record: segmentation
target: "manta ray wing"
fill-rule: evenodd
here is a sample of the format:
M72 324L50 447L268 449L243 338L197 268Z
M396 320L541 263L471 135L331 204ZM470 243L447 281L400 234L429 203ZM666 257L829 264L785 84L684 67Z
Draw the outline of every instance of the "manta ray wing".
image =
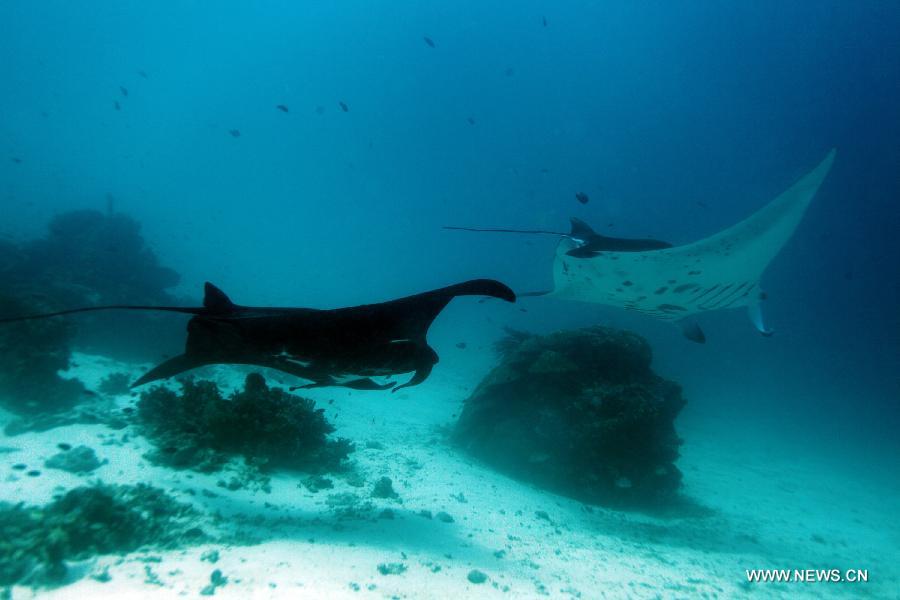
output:
M570 239L562 239L557 248L553 267L554 289L550 295L568 299L613 306L672 321L707 311L756 305L760 298L759 281L765 269L791 237L832 165L836 153L833 149L817 167L759 211L735 225L712 236L687 245L642 252L604 252L594 257L579 258L568 255L578 245Z

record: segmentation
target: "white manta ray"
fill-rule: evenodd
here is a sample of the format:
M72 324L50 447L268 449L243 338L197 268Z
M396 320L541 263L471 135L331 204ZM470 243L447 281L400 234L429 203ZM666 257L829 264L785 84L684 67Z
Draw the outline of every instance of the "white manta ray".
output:
M705 338L698 326L685 318L704 312L746 306L757 329L766 336L772 334L763 324L759 303L765 296L760 290L760 278L769 264L793 234L809 204L832 166L836 151L832 149L819 165L767 205L739 223L710 237L682 246L634 252L603 251L588 257L573 256L569 253L580 246L579 241L568 236L562 238L557 248L553 269L554 289L545 295L612 306L642 313L662 320L681 321L686 336L701 343Z

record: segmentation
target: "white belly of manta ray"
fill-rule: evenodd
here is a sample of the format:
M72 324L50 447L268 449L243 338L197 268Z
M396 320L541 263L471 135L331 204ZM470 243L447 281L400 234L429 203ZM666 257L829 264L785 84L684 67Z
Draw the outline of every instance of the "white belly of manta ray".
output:
M604 252L588 258L571 257L566 253L579 245L570 238L563 238L557 247L553 270L554 289L549 295L580 301L614 306L669 321L679 321L703 312L748 306L753 324L763 334L770 334L763 324L759 303L766 297L760 290L760 278L769 264L791 237L833 163L836 150L832 150L818 166L783 193L745 220L712 236L690 244L663 249L637 252ZM703 334L694 326L701 339Z

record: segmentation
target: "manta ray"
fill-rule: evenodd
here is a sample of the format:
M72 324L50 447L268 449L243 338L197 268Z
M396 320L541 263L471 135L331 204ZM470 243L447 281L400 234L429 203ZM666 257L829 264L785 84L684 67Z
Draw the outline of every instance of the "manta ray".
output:
M399 389L420 384L428 377L440 357L426 342L427 332L432 322L454 297L469 295L483 295L515 303L516 297L510 288L495 280L478 279L382 303L334 309L253 307L236 305L218 288L207 281L202 307L117 305L85 307L35 315L0 319L0 323L37 319L83 312L115 309L166 311L193 314L187 325L187 338L185 352L156 366L133 383L132 387L171 377L197 367L214 364L247 364L276 369L313 382L290 389L332 386L340 386L362 390ZM395 387L395 382L378 383L370 377L392 375L415 372L408 381Z
M553 267L553 290L546 292L529 292L519 296L549 296L622 308L680 325L686 337L701 344L706 338L692 317L704 312L747 306L752 323L761 334L768 336L773 332L764 325L760 304L767 296L760 290L760 279L767 267L794 233L806 210L829 171L835 158L835 150L831 150L818 166L765 206L742 221L710 237L685 245L670 247L646 247L647 243L661 243L654 240L621 240L617 238L606 238L591 246L590 235L577 230L580 222L574 219L572 234L540 231L532 233L553 233L563 236L556 249Z

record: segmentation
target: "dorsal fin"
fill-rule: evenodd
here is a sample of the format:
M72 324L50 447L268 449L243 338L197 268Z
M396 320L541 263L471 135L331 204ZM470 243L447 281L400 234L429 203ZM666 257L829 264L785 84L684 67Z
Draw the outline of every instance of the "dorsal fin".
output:
M222 290L217 287L210 282L206 282L204 288L204 297L203 304L204 308L214 312L229 312L235 309L236 307Z
M570 217L571 227L570 237L584 241L598 234L585 222L575 217Z

